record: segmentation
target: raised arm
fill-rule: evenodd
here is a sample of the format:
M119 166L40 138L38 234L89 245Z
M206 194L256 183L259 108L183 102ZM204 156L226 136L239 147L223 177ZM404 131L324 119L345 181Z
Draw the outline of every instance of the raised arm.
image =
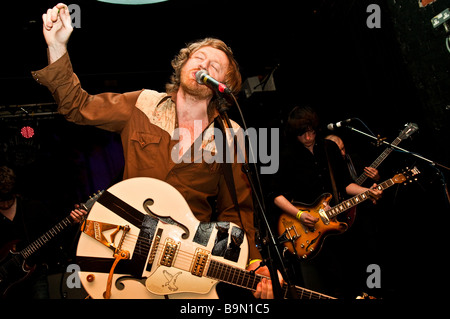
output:
M68 8L64 3L59 3L42 15L43 23L43 33L48 47L49 63L50 64L62 57L67 51L67 44L73 29L71 22L72 22Z
M128 121L135 107L136 101L141 91L130 92L122 94L116 93L104 93L91 95L82 88L79 80L73 70L67 49L67 44L73 29L71 22L70 13L68 8L65 4L59 3L42 15L43 23L43 32L45 40L48 46L48 53L49 65L41 70L31 72L34 79L39 83L47 87L51 93L58 105L58 112L63 115L68 120L75 123L85 125L94 125L100 128L111 131L120 132Z

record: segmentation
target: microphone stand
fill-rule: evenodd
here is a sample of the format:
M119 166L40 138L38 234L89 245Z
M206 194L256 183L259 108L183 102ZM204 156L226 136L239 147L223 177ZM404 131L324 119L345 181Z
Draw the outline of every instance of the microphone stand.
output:
M353 131L368 137L377 141L377 145L381 145L384 144L391 148L393 148L410 155L412 155L428 163L440 173L442 185L444 188L445 195L447 200L447 204L450 205L450 196L446 182L444 176L437 166L441 167L449 171L450 171L450 168L417 154L392 144L384 140L361 131L351 126L346 125L345 127Z
M284 280L287 284L288 289L287 292L288 296L293 299L298 299L297 291L289 278L287 269L284 262L276 240L271 229L265 210L265 205L263 199L261 184L256 165L254 162L254 171L258 185L259 195L257 191L251 175L250 168L246 157L242 157L241 149L240 147L236 147L239 153L238 158L245 158L242 169L246 175L250 184L253 196L256 201L259 208L259 213L262 218L268 234L268 238L261 239L261 244L262 248L259 249L263 258L262 266L267 265L271 277L274 296L275 299L281 299L283 298L280 284L278 279L278 275L272 259L271 248L275 251L276 256L279 260L282 274ZM235 136L232 132L232 127L227 112L228 108L224 106L227 102L217 91L219 98L219 105L218 110L225 120L234 140L236 141ZM239 105L234 95L230 93L240 114L245 131L247 131L245 120ZM249 153L255 158L251 143L249 143ZM244 148L245 146L245 138L244 140Z
M424 157L420 155L407 150L397 146L385 141L385 140L368 134L352 127L347 125L345 127L351 130L359 133L373 139L377 141L377 145L380 144L378 145L384 144L390 147L401 151L408 154L412 155L425 161L429 163L434 166L439 166L446 169L450 171L450 168L431 160Z

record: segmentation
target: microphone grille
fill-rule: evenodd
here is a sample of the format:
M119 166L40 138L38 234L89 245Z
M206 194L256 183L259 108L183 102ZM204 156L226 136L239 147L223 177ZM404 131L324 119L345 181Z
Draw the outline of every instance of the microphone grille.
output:
M197 71L195 76L196 78L197 83L202 84L204 84L202 80L202 79L204 75L208 75L208 72L205 70L200 70L198 71Z

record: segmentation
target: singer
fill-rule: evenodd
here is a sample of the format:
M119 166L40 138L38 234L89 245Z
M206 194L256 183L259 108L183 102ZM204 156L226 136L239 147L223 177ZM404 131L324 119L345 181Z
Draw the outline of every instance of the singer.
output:
M193 146L215 144L214 139L204 140L200 143L193 143L206 128L226 124L217 110L219 101L213 89L196 81L196 73L201 70L206 70L210 76L223 83L235 94L241 89L241 76L232 51L225 43L218 39L208 38L194 42L179 51L178 55L172 60L173 73L164 93L160 93L152 90L143 90L121 94L107 93L92 95L82 89L78 77L74 74L67 50L67 43L73 30L69 11L65 4L58 4L43 14L43 32L48 48L49 65L43 69L31 73L36 81L49 89L58 104L58 112L66 117L68 121L84 125L94 125L99 128L119 133L122 141L125 160L123 179L135 177L150 177L162 180L172 185L184 196L196 218L204 222L211 221L214 209L218 220L234 222L245 230L249 241L249 252L250 258L248 269L269 276L267 267L258 268L261 258L255 244L255 228L253 222L253 208L251 190L246 176L241 169L242 164L235 162L231 166L240 214L234 204L220 163L207 163L202 159L201 164L196 161L176 163L171 159L171 150L176 143L180 146L179 156L189 156L194 153ZM273 298L271 280L262 279L254 293L255 298ZM172 140L172 134L176 128L183 128L191 133L188 140L179 135L179 140ZM194 122L202 124L202 130L194 130Z

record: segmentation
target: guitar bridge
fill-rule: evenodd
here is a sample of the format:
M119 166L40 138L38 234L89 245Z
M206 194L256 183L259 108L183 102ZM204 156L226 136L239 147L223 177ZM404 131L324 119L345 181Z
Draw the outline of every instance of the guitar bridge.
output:
M151 252L150 253L147 264L147 271L151 271L151 267L155 259L158 248L159 248L161 237L163 230L164 229L159 228L156 234Z

